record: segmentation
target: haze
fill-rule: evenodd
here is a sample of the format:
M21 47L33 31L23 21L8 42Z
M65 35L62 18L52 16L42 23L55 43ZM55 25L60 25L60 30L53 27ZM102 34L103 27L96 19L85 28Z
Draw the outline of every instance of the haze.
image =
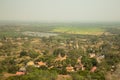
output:
M0 20L5 20L22 21L43 21L54 22L58 21L69 22L120 22L120 0L0 0Z

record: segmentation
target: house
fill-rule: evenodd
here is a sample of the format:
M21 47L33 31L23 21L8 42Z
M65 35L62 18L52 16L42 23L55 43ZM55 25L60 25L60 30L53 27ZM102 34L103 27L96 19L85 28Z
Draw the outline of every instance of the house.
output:
M27 64L27 66L34 66L35 65L33 61L29 61Z
M77 63L75 66L75 69L76 71L81 70L85 70L85 66L81 63Z
M76 64L75 67L76 72L77 71L81 69L82 68L80 64Z
M41 61L39 62L37 62L37 63L39 67L42 66L47 66L45 62Z
M91 53L89 54L90 58L94 58L96 56L95 53Z
M96 58L96 59L98 63L101 63L102 61L105 57L105 55L101 55Z
M81 60L82 56L81 56L77 59L77 63L80 63L81 65Z
M95 72L97 68L96 66L93 66L90 71L91 72Z
M18 70L21 72L26 72L26 68L24 67L22 67Z
M58 57L54 60L57 61L61 61L66 60L67 56L66 54L63 58L60 53L59 55L58 53Z
M25 75L26 73L26 68L25 67L21 67L17 73L16 71L16 75Z
M66 66L66 71L69 72L74 72L74 66L73 68L70 64L67 68Z
M25 75L25 72L21 72L20 71L16 72L16 75Z
M86 67L87 66L81 65L82 67L82 69L80 70L84 71Z
M62 57L60 61L66 60L67 56L66 54L64 57Z

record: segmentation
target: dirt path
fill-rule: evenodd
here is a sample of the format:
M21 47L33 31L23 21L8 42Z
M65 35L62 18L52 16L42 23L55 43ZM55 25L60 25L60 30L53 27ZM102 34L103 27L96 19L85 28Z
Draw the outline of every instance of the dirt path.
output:
M7 78L12 76L16 76L16 74L6 73L7 72L3 73L3 75L2 80L8 79ZM1 80L1 79L0 78L0 80Z

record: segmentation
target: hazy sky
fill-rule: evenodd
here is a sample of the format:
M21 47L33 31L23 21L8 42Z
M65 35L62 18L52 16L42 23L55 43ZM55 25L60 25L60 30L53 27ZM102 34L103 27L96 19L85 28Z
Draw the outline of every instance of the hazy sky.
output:
M114 21L120 22L120 0L0 0L0 20L9 20L32 21L61 21L70 22L74 21L81 22L102 22L100 21L105 22L103 21L108 22Z

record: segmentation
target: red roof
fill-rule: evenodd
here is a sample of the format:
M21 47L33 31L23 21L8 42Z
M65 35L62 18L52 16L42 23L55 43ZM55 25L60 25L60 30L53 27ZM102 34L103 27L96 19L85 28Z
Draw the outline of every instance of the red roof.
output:
M25 72L16 72L16 75L25 75Z
M37 63L39 64L37 65L42 66L46 66L46 63L45 63L41 61Z
M92 70L91 68L90 72L95 72L97 68L95 65L93 68L92 66Z

